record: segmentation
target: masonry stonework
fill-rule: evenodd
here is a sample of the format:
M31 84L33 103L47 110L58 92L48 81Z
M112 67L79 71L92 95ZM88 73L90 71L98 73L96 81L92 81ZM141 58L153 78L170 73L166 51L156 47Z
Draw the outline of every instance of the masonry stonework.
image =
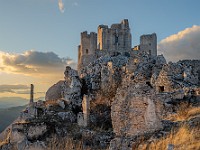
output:
M149 54L149 55L153 56L157 56L157 38L155 33L146 35L142 35L140 38L140 45L136 46L132 49L132 36L130 30L128 19L124 19L120 23L116 24L112 24L110 28L106 25L99 25L98 28L98 34L94 32L92 32L88 34L87 31L81 33L81 43L78 47L78 66L79 74L83 68L87 66L96 59L106 55L112 56L118 54L131 55L131 56L139 54L140 52Z
M94 60L95 54L95 52L97 48L97 34L93 32L92 31L89 35L86 31L81 33L81 45L78 46L78 62L79 60L78 66L78 70L85 66L86 65L87 65Z
M129 51L131 50L131 35L128 21L129 20L125 19L119 24L114 24L110 27L112 28L108 28L108 26L104 25L99 25L98 30L98 49L101 50L118 51L118 52Z
M140 50L145 52L153 56L157 56L157 37L155 33L152 34L144 35L143 34L140 38Z

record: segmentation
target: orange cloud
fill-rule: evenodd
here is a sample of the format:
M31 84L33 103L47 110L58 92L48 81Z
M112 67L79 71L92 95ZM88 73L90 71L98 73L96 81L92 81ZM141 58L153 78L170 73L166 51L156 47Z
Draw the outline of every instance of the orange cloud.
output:
M76 67L76 64L72 59L68 58L60 58L59 56L52 52L41 52L30 50L20 54L15 54L5 53L0 51L0 71L12 73L22 74L29 75L37 74L38 75L44 75L46 76L58 74L63 72L66 66L68 66L68 65L74 68Z
M31 92L27 89L31 88L26 85L20 85L22 84L14 85L9 85L3 84L5 85L0 85L0 93L3 93L7 92L12 93L18 93L19 91L20 95L23 91L23 94L26 90L26 95L28 90L29 94Z

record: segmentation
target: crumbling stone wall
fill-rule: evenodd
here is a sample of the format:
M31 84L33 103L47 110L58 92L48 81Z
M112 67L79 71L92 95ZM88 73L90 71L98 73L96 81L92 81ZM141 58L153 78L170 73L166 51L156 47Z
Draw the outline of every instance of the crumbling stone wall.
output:
M140 37L140 43L139 48L140 46L140 51L142 51L146 52L151 55L153 56L157 56L157 37L155 33L151 34L143 35Z
M107 28L109 27L105 25L100 25L98 28L98 49L101 50L116 51L120 52L129 51L131 50L131 35L128 21L127 19L123 19L120 24L115 24L111 25L111 28Z
M137 57L138 54L145 53L153 57L157 57L157 37L155 33L151 34L143 35L140 38L140 45L136 46L132 50L132 38L129 25L128 19L124 19L120 23L116 24L112 24L110 28L106 25L99 25L98 28L98 34L94 32L89 33L88 35L87 31L81 33L81 43L78 47L78 70L80 75L81 70L88 65L93 62L97 59L104 56L113 56L119 54L135 57L134 60L135 62L140 61Z
M131 42L132 42L130 30L128 21L129 20L125 19L118 24L112 24L110 28L106 25L100 25L98 28L98 35L94 32L90 32L92 33L88 34L87 31L81 33L81 43L78 47L78 71L82 70L82 69L88 65L96 59L102 56L109 55L113 55L118 52L119 53L130 52L131 50ZM97 35L98 36L98 40L97 37Z
M79 45L78 50L78 69L79 71L82 67L86 66L96 58L95 52L97 48L97 34L94 32L90 32L92 33L88 34L87 31L81 33L81 45Z

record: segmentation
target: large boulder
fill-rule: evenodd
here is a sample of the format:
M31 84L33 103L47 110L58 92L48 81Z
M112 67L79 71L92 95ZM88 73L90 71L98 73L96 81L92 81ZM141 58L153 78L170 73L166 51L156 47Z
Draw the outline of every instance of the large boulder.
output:
M57 100L61 98L62 98L62 93L61 95L62 91L62 85L64 84L64 80L63 82L62 80L58 82L49 88L46 93L45 98L46 101L53 100Z
M130 84L127 84L118 89L115 97L111 107L111 115L113 127L113 129L116 135L121 136L133 136L147 132L150 132L156 130L158 130L163 127L161 123L163 106L162 101L162 97L158 95L156 95L154 90L148 85L144 83L140 83L134 84L134 83L130 81Z
M169 100L171 98L167 95L157 94L154 88L145 80L138 80L138 78L133 78L131 75L127 75L123 80L121 86L117 90L116 94L113 100L111 107L111 118L112 122L113 130L116 136L110 143L110 150L121 149L132 150L132 145L135 137L140 136L157 131L163 128L162 120L166 114L165 101L168 97Z

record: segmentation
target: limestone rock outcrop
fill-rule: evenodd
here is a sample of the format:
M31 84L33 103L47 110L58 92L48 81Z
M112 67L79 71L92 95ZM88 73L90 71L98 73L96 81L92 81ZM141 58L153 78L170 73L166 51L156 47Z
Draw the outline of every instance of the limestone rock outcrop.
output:
M156 88L157 92L171 92L171 93L179 91L183 91L184 94L185 92L185 96L189 95L187 93L188 87L190 91L194 91L194 94L197 88L200 84L200 66L200 62L196 60L186 60L184 61L180 61L176 63L169 63L163 66L162 69L159 74L155 83Z
M109 105L111 104L111 100L114 96L119 85L120 85L123 74L125 74L125 67L128 61L128 57L122 55L119 55L115 56L108 56L102 57L91 63L86 67L82 70L80 76L84 83L83 90L84 94L90 94L93 101L97 101L93 103L95 103ZM105 99L102 102L101 99Z
M46 101L53 100L57 100L61 99L65 100L68 104L70 104L74 107L79 106L79 107L81 106L82 98L81 92L82 84L79 78L78 73L77 71L68 66L67 66L65 71L64 74L65 75L64 79L65 79L64 81L60 81L52 86L53 87L50 87L46 93L45 99ZM60 103L61 105L61 100Z
M64 70L64 80L59 81L48 89L45 96L45 101L33 102L33 84L31 91L31 99L29 105L21 112L19 117L0 135L0 150L48 150L79 149L86 150L91 149L100 150L124 150L157 149L191 149L179 146L185 146L187 141L191 141L190 144L199 143L200 136L200 131L199 127L200 121L200 60L182 60L175 63L171 62L167 63L163 55L157 55L157 37L155 33L140 36L140 44L131 49L131 34L128 20L124 19L121 23L111 25L111 27L104 25L98 26L98 33L92 32L88 34L87 31L81 33L81 43L78 47L78 70L75 70L68 66ZM164 143L168 145L163 147L163 140L161 148L157 148L156 141L171 137L172 132L182 128L186 124L194 135L183 144L169 143ZM194 149L200 149L198 144L191 147ZM153 149L148 145L153 142ZM165 141L173 141L170 139ZM197 142L192 142L197 139Z
M115 97L114 98L111 108L111 115L113 127L113 129L117 136L134 136L145 133L146 132L150 132L161 129L162 127L162 123L161 125L163 106L162 96L156 95L155 91L148 85L144 83L136 84L135 84L129 80L127 80L131 83L127 85L125 85L121 88L118 89Z
M62 95L65 100L69 103L70 103L74 106L81 106L82 104L82 98L81 91L82 85L78 75L78 72L70 67L68 66L67 65L65 72L64 71L65 79L64 84L62 86Z
M6 141L1 147L2 150L17 149L67 149L78 148L81 144L83 149L108 149L112 150L121 149L129 150L133 149L137 149L138 142L142 139L149 142L153 139L169 134L172 128L178 128L180 123L167 120L165 119L178 114L178 109L182 102L186 102L198 108L200 104L200 61L180 61L176 63L166 63L165 58L161 55L153 57L146 53L142 53L136 57L122 54L115 54L111 56L104 56L91 63L80 71L79 75L76 70L66 66L64 81L60 81L48 89L46 96L46 101L31 102L25 110L21 112L20 116L16 122L14 122L4 134ZM194 121L190 124L194 125L198 123L198 119L194 118Z

